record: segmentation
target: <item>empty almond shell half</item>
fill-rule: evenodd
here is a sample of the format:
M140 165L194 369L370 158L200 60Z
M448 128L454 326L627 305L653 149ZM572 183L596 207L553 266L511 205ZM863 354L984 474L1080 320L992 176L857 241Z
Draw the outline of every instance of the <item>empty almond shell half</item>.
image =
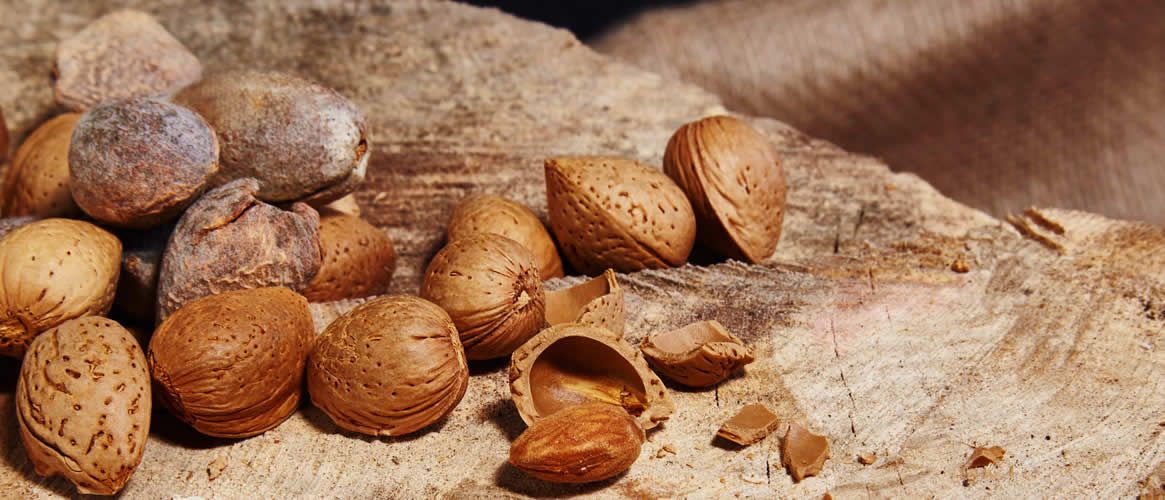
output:
M577 285L563 289L545 292L546 305L545 310L546 321L550 325L575 322L604 328L622 339L624 332L624 301L623 292L616 280L614 271L608 268L602 275Z
M725 379L735 371L754 360L751 349L729 332L716 320L693 323L678 329L656 334L648 338L641 347L643 353L654 368L663 375L682 384L694 387L704 387L713 385Z
M511 395L519 414L528 425L565 408L591 402L603 402L621 406L634 417L642 429L649 429L668 419L675 406L663 383L650 369L640 353L624 340L616 338L603 328L575 323L566 323L546 328L513 353L509 372Z

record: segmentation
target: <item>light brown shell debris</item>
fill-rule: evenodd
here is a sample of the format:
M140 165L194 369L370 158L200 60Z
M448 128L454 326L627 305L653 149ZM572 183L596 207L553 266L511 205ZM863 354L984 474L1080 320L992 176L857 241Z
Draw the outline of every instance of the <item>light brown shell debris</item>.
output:
M780 423L778 417L762 404L751 404L744 407L734 416L723 424L716 435L738 444L747 446L757 442L764 438L778 427Z
M787 468L795 480L799 482L806 477L816 475L822 470L825 460L829 458L829 445L828 440L825 436L817 435L795 422L791 422L781 445L782 464Z
M690 324L678 329L656 334L646 339L641 347L646 358L656 370L668 378L692 387L707 387L722 381L734 372L754 360L752 352L741 340L726 330L718 321L710 320Z
M989 465L998 465L1003 459L1006 452L1004 448L996 446L990 447L976 447L968 460L964 466L964 469L979 468Z

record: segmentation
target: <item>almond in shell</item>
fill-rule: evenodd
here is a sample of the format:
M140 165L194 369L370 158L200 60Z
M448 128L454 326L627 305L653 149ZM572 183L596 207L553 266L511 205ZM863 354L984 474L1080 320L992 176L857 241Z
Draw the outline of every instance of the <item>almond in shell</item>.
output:
M74 218L81 215L81 211L74 201L69 186L69 171L68 156L71 137L76 124L82 115L77 113L66 113L50 120L36 129L21 145L6 173L3 186L3 216L15 216L34 215L40 217L59 217Z
M319 235L322 251L322 265L303 293L311 303L372 296L387 293L396 264L396 253L391 241L385 232L357 216L347 215L331 215L321 217Z
M563 276L562 262L554 242L544 225L529 208L511 199L494 195L482 195L469 198L459 203L453 211L447 232L449 241L454 241L478 233L486 232L498 234L513 239L527 248L535 255L536 263L543 280Z

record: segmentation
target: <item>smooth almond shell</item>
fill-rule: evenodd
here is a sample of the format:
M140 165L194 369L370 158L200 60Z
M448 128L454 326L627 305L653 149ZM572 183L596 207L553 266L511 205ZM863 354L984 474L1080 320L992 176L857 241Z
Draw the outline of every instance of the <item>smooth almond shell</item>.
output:
M773 144L763 135L741 120L726 116L714 116L686 124L676 131L667 144L663 161L664 171L680 185L690 199L698 221L700 241L725 256L755 263L771 256L779 242L786 206L786 180L780 158Z
M329 215L320 218L319 238L322 249L322 263L318 272L302 293L310 302L321 302L352 298L358 298L384 294L388 291L396 264L396 253L391 241L386 233L359 217L348 215Z
M588 402L599 402L621 406L634 417L642 429L649 429L668 419L676 407L662 382L650 369L639 351L623 340L615 337L607 330L593 326L574 323L566 323L546 328L512 354L509 372L511 396L522 419L529 424L569 407Z
M14 396L17 421L22 442L37 473L43 476L62 475L74 483L81 494L113 495L122 489L141 461L150 427L151 411L151 385L145 357L140 346L130 332L112 320L95 316L88 316L67 321L41 335L31 343L22 365Z
M666 377L691 387L707 387L720 382L740 368L754 360L752 352L741 340L730 333L716 320L690 324L678 329L656 334L646 339L641 348L650 365Z
M609 268L622 272L681 265L685 262L694 244L696 224L691 205L681 189L660 170L648 167L630 159L598 156L549 158L545 163L548 209L551 226L568 261L581 272L594 276Z
M315 329L306 298L285 288L269 287L236 291L204 297L188 302L158 327L149 343L150 370L158 388L159 399L174 415L204 434L220 437L239 438L257 435L280 424L294 412L301 398L305 363L315 341Z
M430 425L446 415L462 400L468 384L468 365L456 330L447 313L436 305L418 297L395 295L373 299L358 306L336 320L325 329L310 357L307 370L307 384L313 404L321 409L341 428L370 435L395 436L411 433Z
M613 270L607 269L602 275L572 287L546 292L546 320L549 325L575 322L604 328L619 338L623 338L625 321L624 302L624 292L619 286Z
M119 277L122 245L114 235L88 222L66 219L44 219L17 228L0 240L0 350L0 354L15 357L22 357L26 347L36 335L67 320L88 315L105 315L110 310Z
M630 468L639 456L646 435L631 416L621 407L603 403L590 403L569 407L534 423L512 443L509 458L511 464L530 475L543 480L562 483L586 483L610 478Z
M68 155L71 136L75 126L82 115L77 113L68 113L54 118L37 128L24 142L17 151L5 175L3 186L2 212L5 217L30 215L41 217L56 217L75 218L83 213L74 201L69 186L69 172Z
M485 232L497 234L513 239L527 248L534 254L537 267L543 280L564 276L562 262L554 242L544 225L530 209L515 201L500 196L483 195L473 197L460 202L455 208L451 217L448 229L448 240L453 241L467 237L473 234Z
M512 239L492 233L477 233L467 238L451 242L434 256L426 271L419 295L446 310L455 324L467 357L476 360L507 356L539 331L544 322L545 300L543 286L532 254L528 249Z

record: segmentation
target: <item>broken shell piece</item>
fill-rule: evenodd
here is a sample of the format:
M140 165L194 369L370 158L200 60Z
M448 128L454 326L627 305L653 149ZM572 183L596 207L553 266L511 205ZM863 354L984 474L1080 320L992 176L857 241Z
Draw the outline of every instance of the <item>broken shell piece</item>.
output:
M782 463L789 471L795 480L799 482L806 477L815 475L821 471L825 461L829 456L829 448L828 439L824 436L814 434L795 422L791 422L781 446Z
M993 446L989 448L981 447L976 447L968 461L963 468L966 469L985 467L989 464L998 465L1002 460L1006 452L1004 448L997 446Z
M725 379L735 371L754 360L751 349L744 345L742 341L730 333L718 321L712 320L690 324L678 329L653 335L644 342L641 348L653 368L667 377L688 386L699 387L711 386Z
M575 323L566 323L545 328L513 353L509 373L511 396L521 417L528 425L561 409L589 402L603 402L624 407L643 429L653 428L673 414L675 406L663 383L650 369L640 353L625 341L614 337L603 328Z
M857 461L863 465L868 465L873 464L876 460L876 454L869 452L862 452L857 455Z
M624 303L623 292L619 287L613 270L607 269L602 275L580 284L564 289L545 292L546 306L545 314L547 323L551 325L573 322L587 324L607 329L618 338L622 338L624 333Z
M767 408L760 404L751 404L743 408L733 417L724 423L717 433L717 435L738 444L747 446L757 442L764 438L779 426L779 418Z

